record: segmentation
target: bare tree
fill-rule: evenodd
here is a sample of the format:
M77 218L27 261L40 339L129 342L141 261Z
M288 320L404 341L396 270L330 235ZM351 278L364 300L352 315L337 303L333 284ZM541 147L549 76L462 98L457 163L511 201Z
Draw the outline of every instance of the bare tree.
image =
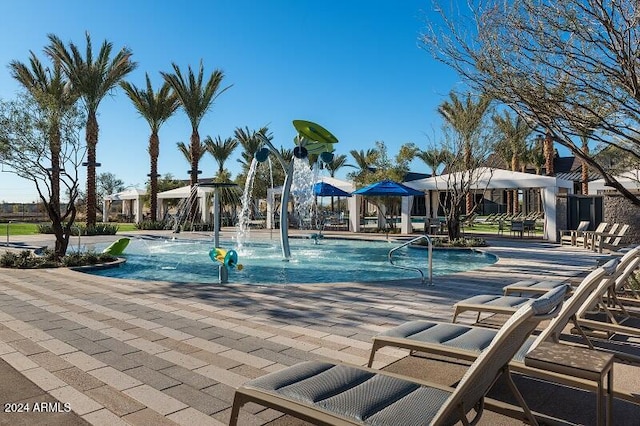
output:
M485 162L495 143L495 135L487 120L480 121L476 130L470 138L460 132L453 126L446 124L443 128L444 141L441 145L441 149L445 150L448 154L443 157L446 174L440 176L436 180L439 191L443 191L445 195L441 202L447 221L447 230L450 241L461 238L461 227L460 218L462 214L472 215L478 205L473 202L471 208L467 209L467 201L477 189L484 193L486 188L478 188L481 178L486 178L483 174L486 169L481 167ZM490 179L487 179L485 184L489 184ZM469 157L468 152L473 153Z
M76 215L76 200L78 196L79 182L78 170L84 158L86 149L81 142L80 134L84 119L78 109L70 107L59 111L60 115L56 115L56 140L55 149L51 150L51 111L38 102L30 95L22 94L16 100L8 102L0 102L0 141L1 161L8 166L13 173L34 183L40 198L48 213L56 239L54 251L54 255L58 258L65 256ZM62 209L60 205L60 195L63 191L68 198ZM57 173L54 179L51 157L58 164Z
M606 182L617 189L636 205L640 205L640 198L626 190L613 176L610 170L593 155L584 152L579 140L580 132L595 121L598 125L590 136L593 141L615 146L629 157L640 159L640 78L638 59L640 55L640 4L635 0L604 2L600 0L560 0L552 1L530 0L471 0L465 3L466 9L446 9L436 0L441 16L427 23L427 30L422 39L423 45L434 57L451 66L468 81L472 88L487 93L546 130L550 139L564 146L604 177Z

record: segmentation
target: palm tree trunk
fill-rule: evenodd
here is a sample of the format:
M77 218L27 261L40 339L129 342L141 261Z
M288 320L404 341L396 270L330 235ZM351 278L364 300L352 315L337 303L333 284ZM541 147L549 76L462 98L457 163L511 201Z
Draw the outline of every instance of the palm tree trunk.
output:
M54 255L57 260L65 255L68 244L68 240L65 236L62 224L60 206L60 141L61 137L58 125L55 125L50 134L51 168L51 197L48 204L45 202L47 209L48 216L52 223L52 227L55 237Z
M200 139L199 134L197 129L193 129L190 142L191 144L191 167L190 174L191 186L197 185L198 181L198 173L199 159Z
M153 132L150 137L149 145L150 161L150 213L152 222L157 220L157 204L158 182L158 176L157 165L159 153L159 138L157 133Z
M553 140L551 136L551 132L547 130L546 134L543 147L543 151L545 159L545 167L547 176L554 176L554 166L553 161L554 159Z
M96 205L97 201L96 190L96 148L98 140L98 134L99 128L95 113L89 112L87 120L86 136L87 150L87 179L86 220L87 226L92 226L96 224Z

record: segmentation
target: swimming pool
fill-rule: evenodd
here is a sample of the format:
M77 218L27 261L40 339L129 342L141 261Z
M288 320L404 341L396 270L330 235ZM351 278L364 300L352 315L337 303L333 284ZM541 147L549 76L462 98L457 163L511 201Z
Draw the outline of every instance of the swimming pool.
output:
M279 241L263 241L251 242L238 249L239 261L245 267L240 271L236 269L229 270L229 282L254 284L321 283L356 281L361 282L420 278L419 273L392 267L388 261L388 253L397 243L328 239L320 239L316 245L312 239L290 239L292 259L287 262L283 261ZM128 260L121 267L98 270L85 271L97 275L131 279L202 283L214 283L218 281L218 263L209 259L209 251L214 245L209 241L133 239L122 256ZM496 262L496 257L487 253L470 250L433 250L433 276L480 268ZM398 265L422 267L426 276L428 272L427 249L403 248L393 256ZM223 248L235 248L233 241L219 244ZM101 250L102 246L96 246L96 250Z

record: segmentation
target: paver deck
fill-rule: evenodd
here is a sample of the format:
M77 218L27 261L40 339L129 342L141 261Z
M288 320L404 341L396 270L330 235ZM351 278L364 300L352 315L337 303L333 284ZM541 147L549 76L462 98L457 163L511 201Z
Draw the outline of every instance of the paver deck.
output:
M593 267L602 256L580 249L534 241L501 240L492 241L488 250L501 258L497 263L479 270L435 278L433 288L410 280L388 283L350 283L302 285L182 284L105 278L64 269L46 270L0 270L0 369L3 403L26 401L32 403L57 400L70 406L72 413L0 413L0 424L73 424L142 424L220 425L228 422L234 389L248 380L304 360L321 359L367 365L371 336L405 321L422 318L450 321L453 302L478 293L500 293L502 286L522 278L570 276ZM242 411L240 425L261 425L274 421L284 423L280 412L250 404ZM406 351L386 349L379 352L374 367L379 368L407 357ZM8 377L37 385L38 392L13 393Z

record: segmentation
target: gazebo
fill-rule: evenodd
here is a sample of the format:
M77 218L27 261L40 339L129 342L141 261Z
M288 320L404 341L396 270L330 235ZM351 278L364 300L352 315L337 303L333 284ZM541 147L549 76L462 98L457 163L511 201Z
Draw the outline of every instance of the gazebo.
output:
M133 220L133 222L138 223L142 220L143 215L142 211L143 205L141 198L147 193L145 189L130 188L123 191L105 196L103 200L103 221L108 221L108 213L111 202L116 201L122 201L122 215Z
M438 201L438 192L445 192L450 185L459 185L463 181L469 184L471 190L479 191L497 189L517 189L538 188L541 192L542 204L545 215L544 232L544 238L553 241L557 241L556 210L556 195L561 192L573 193L573 182L553 177L484 167L467 172L459 172L422 179L405 183L406 186L423 191L432 191L431 197L426 197L427 215L432 207L437 209ZM406 196L403 200L402 213L402 233L411 233L411 224L410 217L412 198Z
M185 186L158 193L159 207L158 211L159 217L163 217L167 209L165 200L170 199L186 199L192 196L192 191L197 190L197 200L201 214L202 223L212 223L209 214L209 206L207 202L207 194L213 193L215 189L213 187L197 186L197 189L193 188L189 185Z

